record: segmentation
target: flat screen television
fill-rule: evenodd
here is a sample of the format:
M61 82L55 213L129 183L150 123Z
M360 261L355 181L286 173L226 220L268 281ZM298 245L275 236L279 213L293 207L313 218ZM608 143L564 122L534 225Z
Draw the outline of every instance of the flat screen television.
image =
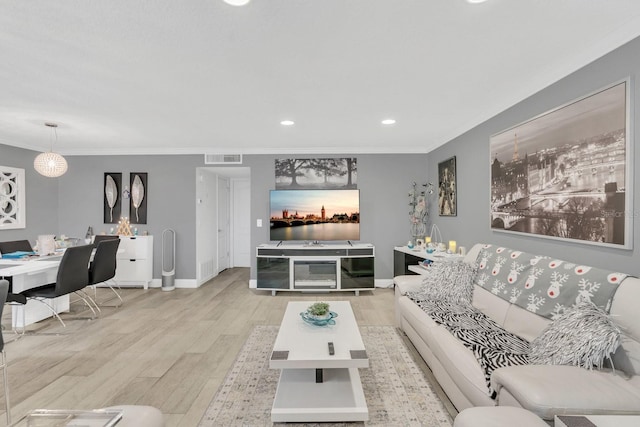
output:
M303 190L270 190L270 241L352 241L360 239L359 190L311 189Z

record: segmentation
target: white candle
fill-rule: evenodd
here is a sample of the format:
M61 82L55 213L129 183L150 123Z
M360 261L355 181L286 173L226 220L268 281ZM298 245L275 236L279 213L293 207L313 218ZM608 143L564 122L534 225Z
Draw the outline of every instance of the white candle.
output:
M449 243L449 251L452 253L456 253L456 246L457 244L455 240L450 240Z

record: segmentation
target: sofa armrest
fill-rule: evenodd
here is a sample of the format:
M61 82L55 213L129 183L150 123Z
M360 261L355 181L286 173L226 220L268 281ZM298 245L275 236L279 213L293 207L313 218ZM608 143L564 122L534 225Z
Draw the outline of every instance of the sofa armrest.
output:
M420 275L403 275L394 277L395 292L405 296L407 292L411 292L418 291L423 281L424 277Z
M493 388L497 391L497 405L518 405L533 412L543 419L552 420L555 415L626 414L640 414L640 376L627 377L609 370L588 370L580 367L551 365L527 365L501 368L493 372L491 379Z

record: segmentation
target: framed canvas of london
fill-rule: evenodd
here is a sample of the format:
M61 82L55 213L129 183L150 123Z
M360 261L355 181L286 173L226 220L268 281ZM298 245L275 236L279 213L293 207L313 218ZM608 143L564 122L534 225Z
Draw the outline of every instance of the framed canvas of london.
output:
M17 229L26 228L25 183L25 169L0 166L0 230L7 229Z
M438 177L439 181L438 194L438 208L439 216L457 216L457 203L456 160L455 156L438 164Z
M490 137L491 163L491 210L490 214L492 230L527 234L533 236L627 249L631 249L632 189L630 118L630 80L626 79L549 111Z

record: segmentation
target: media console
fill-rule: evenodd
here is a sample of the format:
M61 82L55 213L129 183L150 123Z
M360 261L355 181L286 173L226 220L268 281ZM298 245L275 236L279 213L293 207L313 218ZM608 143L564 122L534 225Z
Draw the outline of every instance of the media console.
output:
M374 289L374 269L375 253L374 246L370 244L361 244L339 245L335 244L317 245L286 245L264 244L256 247L257 265L257 289L271 290L273 296L278 291L305 291L309 292L332 291L354 291L357 296L360 290Z

